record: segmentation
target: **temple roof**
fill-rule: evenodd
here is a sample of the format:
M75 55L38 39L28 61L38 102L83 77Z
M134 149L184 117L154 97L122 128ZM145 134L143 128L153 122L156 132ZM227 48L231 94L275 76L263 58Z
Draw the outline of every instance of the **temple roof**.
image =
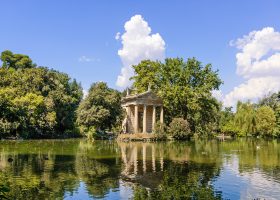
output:
M129 95L125 96L127 97L123 97L121 102L122 104L122 106L134 105L139 104L152 105L161 106L162 104L162 99L155 94L155 93L150 90L147 91L139 94Z

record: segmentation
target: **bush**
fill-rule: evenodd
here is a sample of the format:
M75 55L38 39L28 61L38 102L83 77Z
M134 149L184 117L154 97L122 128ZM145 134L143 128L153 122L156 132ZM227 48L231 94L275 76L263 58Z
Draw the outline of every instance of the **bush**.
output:
M0 183L0 199L8 199L8 192L10 192L10 188L6 185L2 183Z
M87 137L87 139L91 140L95 140L94 139L96 136L97 132L95 127L93 126L91 127L81 126L79 127L80 131L80 132L82 135Z
M157 122L155 125L153 132L155 134L157 138L158 139L163 140L167 139L168 134L166 125L164 124L159 123L161 122Z
M190 139L191 136L193 136L193 132L192 134L188 121L183 119L184 118L174 118L170 124L169 125L168 132L173 138L177 140L181 140Z

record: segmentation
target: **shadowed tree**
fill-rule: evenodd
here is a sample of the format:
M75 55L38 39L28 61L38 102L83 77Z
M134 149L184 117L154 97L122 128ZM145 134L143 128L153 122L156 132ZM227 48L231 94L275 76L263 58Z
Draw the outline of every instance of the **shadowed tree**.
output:
M81 103L77 111L78 115L77 122L80 127L82 132L87 135L88 134L94 134L95 131L102 131L111 130L114 125L116 124L118 117L122 113L121 102L120 104L121 98L121 93L116 90L109 88L106 83L103 82L93 83L89 91L89 92L85 99Z

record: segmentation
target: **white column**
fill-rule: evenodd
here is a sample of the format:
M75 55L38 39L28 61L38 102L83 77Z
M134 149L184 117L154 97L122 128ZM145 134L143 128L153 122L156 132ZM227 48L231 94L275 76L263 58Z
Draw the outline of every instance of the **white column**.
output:
M135 105L134 120L134 133L138 133L138 105Z
M153 132L156 124L156 106L153 106L152 120L152 130Z
M134 149L134 175L137 175L138 169L138 155L137 146L135 146Z
M160 163L161 171L163 171L164 165L164 161L162 155L160 158Z
M163 124L164 122L164 115L163 106L161 106L160 120L160 123Z
M129 106L127 106L127 119L126 132L129 133L133 132L133 130L131 130L132 126L131 128L129 121L130 123L131 117L131 107Z
M143 144L143 171L145 174L146 170L146 144Z
M155 147L153 143L152 146L152 164L153 172L157 171L156 170L156 166L155 157Z
M126 150L126 146L122 144L120 147L121 147L122 161L123 159L124 164L125 168L124 166L124 171L122 173L126 175L128 174L129 166L129 164L127 158Z
M146 133L147 131L147 118L146 120L147 112L147 107L145 104L143 107L143 133Z

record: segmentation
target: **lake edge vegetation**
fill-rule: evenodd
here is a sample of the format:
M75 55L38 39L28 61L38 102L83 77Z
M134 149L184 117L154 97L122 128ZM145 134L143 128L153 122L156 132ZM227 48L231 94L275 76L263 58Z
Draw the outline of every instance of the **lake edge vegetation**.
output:
M126 95L126 91L121 92L111 88L104 82L97 82L92 84L87 95L83 97L81 84L64 73L35 64L27 55L15 54L10 51L3 51L1 55L2 66L0 66L0 138L30 139L53 138L69 138L86 136L91 139L103 139L113 138L121 132L121 124L125 114L121 106L121 98ZM164 140L172 138L178 140L185 140L194 137L210 137L220 134L241 137L247 136L260 137L280 137L280 92L271 94L261 99L258 103L238 102L235 113L232 108L222 108L222 103L212 96L212 91L218 90L222 83L217 70L213 70L211 64L204 65L195 58L184 59L180 58L167 58L163 61L142 60L138 65L132 66L134 70L133 83L129 90L133 93L140 93L146 91L149 86L158 96L162 98L165 111L164 125L157 124L153 132L156 140Z

